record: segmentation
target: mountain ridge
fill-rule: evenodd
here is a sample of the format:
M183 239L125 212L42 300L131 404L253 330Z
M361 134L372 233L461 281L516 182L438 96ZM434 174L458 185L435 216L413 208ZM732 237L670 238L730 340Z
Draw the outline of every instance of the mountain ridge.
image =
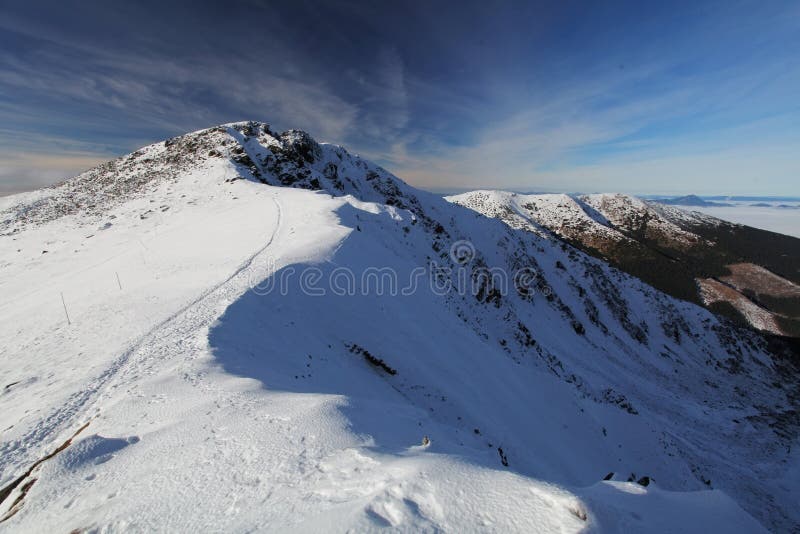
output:
M32 493L7 524L21 528L48 524L56 506L77 524L155 526L168 512L185 519L198 509L185 488L201 491L192 477L211 476L213 499L199 515L208 524L257 529L265 483L279 498L269 510L272 525L302 528L327 520L366 531L382 527L459 529L489 519L508 528L542 524L577 531L588 525L603 531L656 526L631 516L637 506L622 497L636 491L672 524L699 530L707 522L750 521L737 505L770 527L798 524L789 503L798 489L769 483L791 477L791 444L797 436L795 370L792 361L771 353L764 338L720 320L705 310L665 295L548 234L528 231L411 188L382 168L295 131L273 134L264 123L244 122L211 128L146 147L56 188L2 202L2 281L15 287L2 313L3 335L26 360L7 359L2 370L20 378L6 393L9 404L39 415L4 414L0 483L5 484L79 422L89 421L94 436L81 439L39 477ZM438 293L424 285L406 295L367 288L338 295L333 281L387 267L403 282L420 272L454 289L465 279L474 291ZM165 453L172 463L170 477L159 478L156 500L146 474ZM92 505L121 484L131 489L126 504ZM469 478L492 482L504 498L495 501ZM220 510L233 494L247 505L229 517ZM448 490L448 476L466 487L466 501ZM659 482L649 490L634 483L645 474ZM330 283L309 286L296 270ZM64 309L50 306L61 287ZM286 510L299 506L301 527ZM74 492L87 497L64 508ZM507 273L506 285L486 273ZM617 473L615 481L600 481L610 470Z
M800 333L800 281L791 260L793 250L800 252L800 240L791 237L734 224L697 212L690 212L623 194L563 195L525 195L479 191L447 198L489 215L504 218L503 204L514 205L512 210L522 218L521 228L528 224L536 232L553 233L584 251L617 267L676 297L703 305L730 318L776 335L795 337Z

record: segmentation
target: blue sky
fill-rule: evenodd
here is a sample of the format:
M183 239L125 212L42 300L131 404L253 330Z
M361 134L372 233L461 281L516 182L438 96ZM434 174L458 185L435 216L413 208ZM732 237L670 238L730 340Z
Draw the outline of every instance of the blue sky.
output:
M800 2L438 2L203 2L76 2L0 2L0 192L29 189L50 183L154 141L220 123L247 119L264 120L277 129L302 128L321 140L341 144L377 162L414 185L434 190L500 188L530 191L800 195Z

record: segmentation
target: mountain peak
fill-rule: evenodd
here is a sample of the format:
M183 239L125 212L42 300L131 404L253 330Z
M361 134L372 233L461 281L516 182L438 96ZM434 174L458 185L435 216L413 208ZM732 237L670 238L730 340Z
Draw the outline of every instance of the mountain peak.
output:
M177 136L147 146L96 167L52 187L30 194L18 196L20 202L6 209L0 219L0 233L13 233L23 225L44 223L66 215L85 213L99 215L115 205L141 195L159 184L176 181L198 172L213 174L227 181L242 179L270 185L325 191L335 196L350 195L365 201L374 201L412 210L424 219L416 199L418 193L399 179L373 163L351 154L339 145L320 144L307 132L297 129L275 133L265 121L240 121L223 124ZM229 172L214 169L229 168Z

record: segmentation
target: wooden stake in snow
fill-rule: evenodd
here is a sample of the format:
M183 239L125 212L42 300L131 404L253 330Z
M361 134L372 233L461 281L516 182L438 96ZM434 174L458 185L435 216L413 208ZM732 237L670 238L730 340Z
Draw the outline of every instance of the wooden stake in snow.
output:
M62 304L64 308L65 314L69 325L71 325L70 317L69 317L64 297L63 292L61 292L61 296Z
M120 290L122 290L122 288L120 280L118 273L119 272L115 272L116 277L118 284Z

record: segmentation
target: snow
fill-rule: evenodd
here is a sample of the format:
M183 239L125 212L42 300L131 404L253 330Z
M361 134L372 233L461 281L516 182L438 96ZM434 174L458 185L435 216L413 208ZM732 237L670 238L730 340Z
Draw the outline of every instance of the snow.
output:
M688 252L692 255L703 254L703 247L713 247L714 243L706 240L691 230L699 225L705 227L718 227L725 222L696 211L690 211L622 194L611 193L575 196L560 194L527 195L497 191L480 190L446 198L452 202L477 211L487 216L501 219L512 228L526 230L547 238L550 232L573 243L577 243L597 256L612 262L626 255L632 257L664 254L658 247ZM734 306L753 327L778 335L785 335L778 321L779 316L755 303L743 294L721 285L717 280L697 280L699 301L708 305L715 302L724 301ZM781 287L793 284L774 275L770 279L762 272L760 286ZM743 289L730 279L724 279L735 289ZM781 293L787 297L794 294L790 288ZM795 211L788 208L783 211Z
M653 531L653 525L658 525L658 529L669 532L693 532L701 534L711 532L768 532L763 527L746 514L741 513L727 495L719 491L708 491L693 493L668 492L652 485L646 488L630 483L608 481L601 483L584 491L582 497L590 504L597 503L594 509L599 519L611 530L618 532L638 532ZM731 514L721 517L709 517L706 513L707 509L731 509ZM676 509L680 509L683 517L677 518L671 512Z
M461 531L534 532L702 531L712 526L743 533L796 524L797 483L781 466L795 461L783 440L756 419L739 426L731 421L761 414L752 405L789 407L786 391L766 386L779 377L766 356L743 332L726 341L716 335L717 319L698 307L676 301L553 240L547 233L523 232L404 185L383 170L333 145L315 145L297 132L278 137L248 122L188 135L177 144L190 146L210 136L221 154L142 180L143 160L170 154L164 143L120 163L115 174L87 180L105 200L84 211L67 209L76 185L1 199L6 232L0 238L0 340L1 411L0 486L6 486L88 423L69 446L36 468L18 511L0 524L0 531L88 530L181 531ZM402 282L432 261L447 265L450 242L468 238L488 266L535 265L554 298L506 293L496 305L469 295L440 295L423 287L407 295L365 291L314 295L301 273L317 272L324 281L344 267L357 274L374 267L392 267ZM310 147L313 161L297 165L325 191L280 186L266 159L293 144ZM608 471L646 474L658 481L645 488L633 482L600 482ZM391 376L351 349L357 344L397 371ZM718 369L738 350L741 374ZM232 159L241 146L259 174ZM21 494L21 484L0 507L0 518ZM44 208L20 211L17 206L44 199ZM674 340L665 323L674 323L681 334Z
M631 195L617 194L595 194L582 196L581 200L602 214L616 226L631 231L636 231L641 221L646 221L646 227L647 237L657 240L667 235L671 244L678 243L685 247L689 247L701 244L705 241L695 234L684 230L664 214L669 212L669 207L647 202Z
M737 291L725 284L712 278L697 280L701 298L706 305L718 302L727 302L734 306L745 318L749 323L761 330L771 332L780 335L782 332L780 326L770 312L752 302Z
M720 280L730 285L740 291L744 291L749 290L777 297L796 298L800 298L800 287L790 281L785 279L758 265L750 263L740 263L727 266L732 275L719 278Z
M480 190L448 197L449 201L475 209L486 215L501 218L514 228L524 228L540 234L543 227L563 237L580 240L588 243L618 243L629 246L635 242L620 230L636 233L640 221L647 221L649 237L657 239L661 236L668 236L672 243L688 246L704 242L699 236L683 230L660 212L669 208L654 205L628 195L618 194L600 194L577 196L562 194L536 194L528 195L498 191ZM682 217L692 217L677 209Z

